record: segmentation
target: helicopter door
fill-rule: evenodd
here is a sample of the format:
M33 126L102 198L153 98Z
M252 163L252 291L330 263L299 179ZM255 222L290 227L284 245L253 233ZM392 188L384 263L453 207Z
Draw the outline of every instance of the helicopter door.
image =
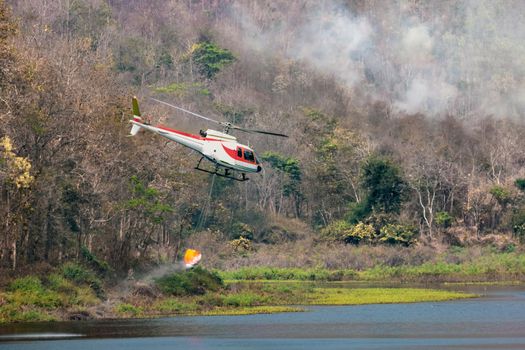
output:
M218 147L217 143L215 142L205 142L203 146L203 155L210 159L214 160L217 159L218 155L217 153Z

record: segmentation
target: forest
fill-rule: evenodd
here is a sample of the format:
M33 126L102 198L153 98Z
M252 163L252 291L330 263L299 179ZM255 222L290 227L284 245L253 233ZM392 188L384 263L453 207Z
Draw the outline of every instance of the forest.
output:
M435 252L453 247L490 246L501 251L515 251L525 239L525 33L525 4L519 0L493 1L342 0L338 1L280 0L243 1L239 0L0 0L0 271L12 274L81 260L121 275L180 260L184 247L202 249L204 266L225 268L254 265L285 267L358 267L355 256L371 255L385 263L397 264L392 257L398 251L406 255L404 262L423 263ZM242 183L194 171L200 155L148 132L129 139L132 95L138 97L143 113L156 122L193 134L213 126L150 100L150 96L221 121L288 134L287 139L237 132L238 140L255 148L265 170ZM336 252L335 257L325 257L325 251Z

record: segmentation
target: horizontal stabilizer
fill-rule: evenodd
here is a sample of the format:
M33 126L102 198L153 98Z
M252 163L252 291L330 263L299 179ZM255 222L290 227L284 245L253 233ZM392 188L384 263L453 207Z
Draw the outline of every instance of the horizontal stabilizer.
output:
M131 129L130 134L131 136L135 136L141 128L140 125L134 123ZM136 121L136 117L135 119L132 121Z

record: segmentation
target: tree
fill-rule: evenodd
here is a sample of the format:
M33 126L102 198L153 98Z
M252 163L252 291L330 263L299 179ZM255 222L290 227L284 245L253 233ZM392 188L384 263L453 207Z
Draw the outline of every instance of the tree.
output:
M273 152L265 152L262 156L262 160L268 162L273 169L277 170L279 177L279 181L281 187L279 197L274 199L278 201L277 209L279 213L283 205L283 201L284 197L292 199L294 215L297 217L301 217L301 210L304 196L301 190L302 173L298 160L292 157L284 157L283 155Z
M208 79L213 79L218 72L225 66L231 63L235 60L235 56L227 49L223 49L211 42L207 41L203 41L193 45L189 52L191 60L197 65L201 74Z
M29 207L29 189L34 180L34 176L30 174L31 164L27 158L17 156L14 151L10 138L6 136L0 139L0 197L5 204L3 207L4 211L2 214L4 224L1 229L0 252L0 263L5 250L11 249L11 265L13 270L17 268L18 250L18 244L23 234L29 234L23 231L27 229L26 212Z
M443 212L453 209L453 200L455 188L461 184L461 180L458 176L456 166L433 152L431 147L418 150L417 154L412 155L411 159L407 161L409 174L408 179L408 184L415 193L417 197L417 205L419 206L423 223L426 227L431 238L433 234L434 222L437 212Z
M393 164L391 160L383 157L371 156L364 162L362 173L362 186L367 190L366 205L372 211L378 211L386 213L399 213L404 197L406 187L406 183L401 176L401 171L399 167Z

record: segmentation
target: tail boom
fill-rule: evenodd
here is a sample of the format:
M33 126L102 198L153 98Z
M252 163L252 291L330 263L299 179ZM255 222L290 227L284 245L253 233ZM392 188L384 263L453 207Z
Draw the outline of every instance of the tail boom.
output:
M201 153L202 153L204 144L206 139L203 137L168 128L160 125L158 126L153 126L146 122L146 123L142 120L138 104L137 98L133 97L132 101L133 113L133 119L129 121L132 125L130 136L134 136L142 129L144 129L153 132L170 140L176 142Z

